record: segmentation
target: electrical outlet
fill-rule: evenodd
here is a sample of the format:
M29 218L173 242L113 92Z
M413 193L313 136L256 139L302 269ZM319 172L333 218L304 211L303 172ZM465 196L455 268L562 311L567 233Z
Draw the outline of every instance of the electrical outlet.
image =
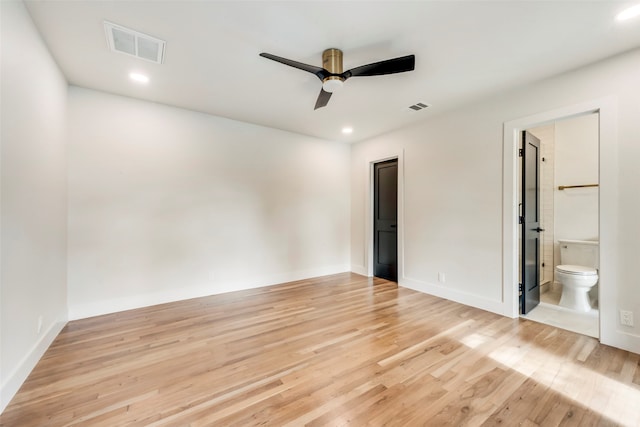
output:
M438 275L438 281L441 283L445 283L445 273L441 272L439 272Z
M632 311L624 310L620 310L620 323L625 326L630 326L632 327L634 325L633 320L633 313Z

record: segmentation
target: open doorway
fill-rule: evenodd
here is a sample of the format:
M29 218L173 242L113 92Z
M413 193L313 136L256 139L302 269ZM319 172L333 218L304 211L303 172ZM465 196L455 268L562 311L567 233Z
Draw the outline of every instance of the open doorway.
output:
M594 337L599 337L599 291L598 280L600 247L599 242L599 117L596 111L522 130L522 160L518 162L520 222L518 250L520 313L523 317Z

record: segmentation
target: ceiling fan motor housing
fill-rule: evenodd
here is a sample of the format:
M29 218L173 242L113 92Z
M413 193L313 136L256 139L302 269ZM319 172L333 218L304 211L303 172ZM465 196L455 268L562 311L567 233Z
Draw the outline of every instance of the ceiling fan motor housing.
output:
M340 50L335 48L325 49L322 56L323 62L323 68L333 74L341 74L343 71L343 52ZM327 92L332 92L342 87L344 80L345 79L337 75L332 75L323 79L323 89Z

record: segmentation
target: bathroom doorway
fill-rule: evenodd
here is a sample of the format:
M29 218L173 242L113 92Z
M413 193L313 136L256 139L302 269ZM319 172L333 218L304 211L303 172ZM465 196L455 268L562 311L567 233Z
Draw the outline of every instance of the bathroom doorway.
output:
M523 174L523 161L518 161L518 202L522 219L522 205L535 200L536 231L532 233L527 233L528 227L520 227L518 251L519 261L519 273L520 315L525 318L598 338L599 334L599 286L597 279L599 248L599 120L597 112L559 120L540 126L529 128L522 132L521 148L525 148L527 133L539 141L538 161L535 174ZM584 280L581 275L596 274L596 284L587 291L587 303L578 304L573 291L563 293L563 282L571 282L565 288L573 289L573 278L579 276L578 280ZM524 289L525 282L531 282L533 276L539 292L539 301L528 301L527 289L535 287L530 284ZM595 256L584 261L575 261L575 251L592 251ZM564 271L568 260L574 264L591 264L577 272L570 264L571 273ZM539 188L533 200L523 187L525 183L528 189ZM527 267L527 260L535 262L535 274L530 273L533 266ZM526 183L527 179L537 181L535 186Z

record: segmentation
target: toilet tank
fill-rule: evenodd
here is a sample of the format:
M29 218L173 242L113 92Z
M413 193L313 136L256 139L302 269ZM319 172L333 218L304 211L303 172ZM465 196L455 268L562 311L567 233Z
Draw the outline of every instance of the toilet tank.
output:
M560 263L564 265L579 265L599 269L599 241L559 240L560 252Z

